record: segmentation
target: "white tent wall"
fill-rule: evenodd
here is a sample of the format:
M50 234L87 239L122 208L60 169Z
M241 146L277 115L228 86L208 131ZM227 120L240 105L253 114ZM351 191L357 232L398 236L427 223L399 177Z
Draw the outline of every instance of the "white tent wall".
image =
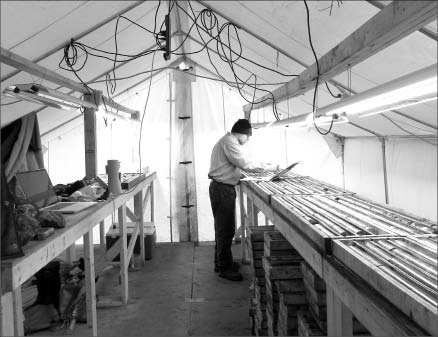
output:
M435 147L418 139L409 139L391 138L386 140L386 159L388 183L388 193L389 205L399 208L416 215L425 217L434 221L437 219L437 152ZM382 151L381 142L375 138L347 139L345 143L345 188L377 202L385 203L385 193L384 189Z

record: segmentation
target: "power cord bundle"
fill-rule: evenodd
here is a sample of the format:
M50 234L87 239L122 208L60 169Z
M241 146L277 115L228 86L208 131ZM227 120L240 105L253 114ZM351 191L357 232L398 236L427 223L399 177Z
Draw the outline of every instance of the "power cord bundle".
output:
M310 27L310 15L308 6L306 0L304 0L304 2L306 10L307 21L308 35L309 41L313 54L315 58L317 69L317 74L314 92L313 97L312 110L313 120L314 126L318 133L322 135L326 135L330 133L332 129L334 122L334 115L332 118L330 126L328 130L329 131L324 132L320 130L316 123L315 113L316 109L316 101L318 89L320 73L318 58L315 51L312 43ZM328 89L328 86L326 82L327 87Z

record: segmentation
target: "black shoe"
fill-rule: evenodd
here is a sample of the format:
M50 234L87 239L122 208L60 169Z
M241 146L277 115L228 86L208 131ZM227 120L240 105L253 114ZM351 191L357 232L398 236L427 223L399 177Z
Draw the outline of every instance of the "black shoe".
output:
M240 264L238 262L234 261L233 261L230 269L234 271L239 271L240 267ZM215 265L214 270L215 273L217 273L221 270L219 270L219 266Z
M219 275L220 277L233 281L242 281L243 279L243 277L241 273L237 271L235 271L231 269L220 270Z

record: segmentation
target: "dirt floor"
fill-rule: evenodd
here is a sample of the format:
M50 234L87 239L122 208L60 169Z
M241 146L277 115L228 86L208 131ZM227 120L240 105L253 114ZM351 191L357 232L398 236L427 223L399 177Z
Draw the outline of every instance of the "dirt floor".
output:
M220 278L213 270L213 255L214 247L210 245L202 245L196 246L192 243L176 243L172 244L158 244L153 253L153 259L146 262L146 267L129 272L129 301L127 306L97 309L98 327L98 336L188 336L229 335L238 336L251 335L248 311L249 307L249 266L242 266L241 270L244 275L244 282L233 282ZM118 281L119 268L115 267L103 274L96 291L98 296L105 295L117 296L121 293ZM72 335L91 335L91 329L85 324L77 324ZM97 270L102 270L103 259L101 250L96 246L96 262ZM233 250L236 261L241 255L241 245L234 245ZM56 335L62 332L51 332L47 330L33 335ZM79 245L78 256L81 255Z

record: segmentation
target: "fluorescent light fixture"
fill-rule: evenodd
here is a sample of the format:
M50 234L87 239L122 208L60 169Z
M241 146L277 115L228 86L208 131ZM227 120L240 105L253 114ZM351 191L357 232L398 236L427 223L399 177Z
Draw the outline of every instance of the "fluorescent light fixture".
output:
M348 123L348 117L344 114L338 115L336 114L328 116L320 116L313 118L313 114L309 113L289 118L271 122L265 123L252 123L252 127L255 129L261 128L265 128L281 126L286 126L295 129L310 127L315 124L319 127L330 125L333 121L334 124L344 123Z
M78 109L81 107L98 108L95 104L80 99L63 93L53 89L48 88L38 84L17 84L6 88L3 92L5 95L48 106L65 110L73 111Z
M316 116L326 116L345 113L347 116L358 115L361 117L372 115L433 100L437 98L437 64L433 65L384 84L353 96L348 97L333 104L324 107L316 111Z

